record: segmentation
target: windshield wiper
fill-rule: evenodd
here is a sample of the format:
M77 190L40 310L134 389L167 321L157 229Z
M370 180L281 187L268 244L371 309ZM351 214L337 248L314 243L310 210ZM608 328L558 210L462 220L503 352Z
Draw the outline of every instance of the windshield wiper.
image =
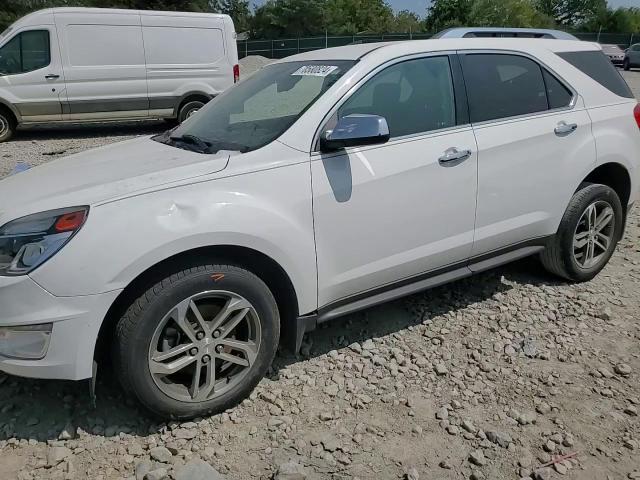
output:
M208 151L212 145L211 143L200 138L194 135L188 134L184 134L182 135L174 136L170 135L169 139L174 142L179 142L191 145L197 148L197 151L204 153L208 153Z

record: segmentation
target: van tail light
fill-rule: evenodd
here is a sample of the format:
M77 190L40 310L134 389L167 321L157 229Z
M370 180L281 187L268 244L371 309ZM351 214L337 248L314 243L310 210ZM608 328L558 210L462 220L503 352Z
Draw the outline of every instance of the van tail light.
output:
M637 103L634 109L634 117L636 122L638 126L639 129L640 127L640 103Z
M238 83L240 79L240 71L238 63L233 66L233 71L234 83Z

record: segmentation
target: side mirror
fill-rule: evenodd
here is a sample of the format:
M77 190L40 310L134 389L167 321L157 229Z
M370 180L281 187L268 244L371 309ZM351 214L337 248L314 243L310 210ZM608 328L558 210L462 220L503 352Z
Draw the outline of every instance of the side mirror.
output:
M364 114L352 114L339 119L334 129L325 131L320 140L320 148L322 152L329 152L352 146L359 146L384 143L388 141L390 137L388 125L386 120L383 116Z

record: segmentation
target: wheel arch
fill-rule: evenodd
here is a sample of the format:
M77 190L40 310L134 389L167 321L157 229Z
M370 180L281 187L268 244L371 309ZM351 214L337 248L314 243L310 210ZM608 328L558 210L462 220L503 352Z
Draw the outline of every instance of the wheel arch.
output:
M175 254L149 267L130 282L118 296L109 309L100 327L94 350L94 359L107 359L116 324L131 303L155 283L169 272L183 269L187 266L204 262L231 263L246 269L258 276L271 290L276 300L280 314L281 332L281 343L289 340L289 336L295 334L295 323L298 317L298 297L290 277L283 267L271 257L257 250L247 247L232 245L217 245L195 248Z
M598 166L589 173L583 180L580 185L587 183L594 183L606 185L614 190L618 196L621 202L623 210L623 227L621 230L621 236L623 235L626 227L627 213L629 206L629 202L631 198L632 184L631 176L628 170L624 165L614 162L608 162Z

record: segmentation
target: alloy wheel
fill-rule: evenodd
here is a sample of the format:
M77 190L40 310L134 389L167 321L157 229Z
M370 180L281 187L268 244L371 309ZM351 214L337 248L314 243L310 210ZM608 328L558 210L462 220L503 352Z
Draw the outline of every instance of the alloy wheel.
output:
M581 268L590 269L599 263L605 256L614 240L615 230L615 217L613 208L608 202L600 200L589 205L583 213L579 220L574 234L573 245L573 254L576 262Z
M10 128L9 121L2 115L0 115L0 138L4 137L8 133Z
M202 402L216 398L238 385L250 370L256 359L262 335L260 320L254 306L243 297L235 293L226 291L207 291L192 296L182 301L168 312L155 329L150 345L148 358L149 370L156 385L164 394L176 400L186 402Z

